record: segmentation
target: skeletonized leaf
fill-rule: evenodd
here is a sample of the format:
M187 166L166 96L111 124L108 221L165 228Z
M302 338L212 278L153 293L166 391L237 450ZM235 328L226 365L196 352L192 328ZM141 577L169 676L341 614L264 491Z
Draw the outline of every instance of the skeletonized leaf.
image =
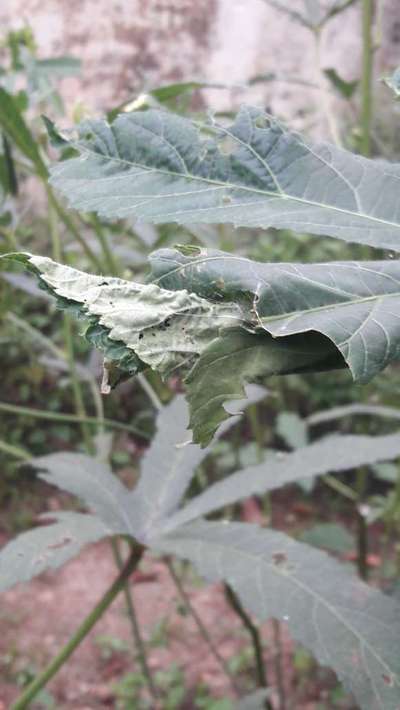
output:
M78 554L83 546L89 543L95 542L113 533L97 517L71 512L58 512L45 515L56 520L56 522L33 529L18 536L0 550L0 591L4 591L20 582L28 581L48 569L56 569Z
M305 446L292 453L284 454L280 452L269 456L264 462L233 474L211 486L204 492L194 498L168 521L164 529L169 530L255 494L262 494L288 484L331 472L339 472L394 459L400 456L400 433L374 437L359 435L335 435Z
M232 300L245 303L251 301L260 326L277 338L315 331L322 333L336 345L349 367L355 381L366 382L392 362L400 359L400 261L352 262L333 262L314 264L261 263L227 253L192 247L189 251L182 246L183 253L178 250L160 250L151 255L153 275L157 283L165 288L185 288L205 298Z
M274 339L268 333L252 334L238 328L231 328L213 341L202 353L187 377L185 381L191 415L190 420L194 442L207 445L211 439L218 425L230 416L224 406L227 401L244 397L244 383L273 375L323 370L339 367L343 367L343 361L330 341L316 333L310 334L306 339L303 335L286 338Z
M154 547L161 552L189 559L207 580L226 580L234 589L247 609L261 619L275 618L287 623L292 636L312 652L320 664L331 666L347 689L353 692L362 710L397 710L400 702L400 606L391 599L360 581L345 567L324 553L297 542L280 532L260 529L252 525L240 523L199 522L186 526L175 534L153 541Z
M400 175L400 165L370 160L326 143L312 143L299 135L288 131L257 108L242 107L232 127L213 122L202 124L159 110L152 110L121 115L110 125L103 121L87 121L78 126L78 138L69 142L82 156L58 163L51 171L51 183L66 196L71 206L84 211L94 211L107 217L133 217L152 223L178 222L183 224L198 223L231 223L237 226L288 228L298 231L325 235L382 248L400 250L400 221L397 198Z
M186 291L168 291L152 284L144 285L112 277L94 276L57 263L46 257L38 257L26 254L16 254L13 258L29 266L39 277L42 283L57 299L61 307L70 311L79 317L86 317L90 324L85 334L86 338L105 353L106 357L131 374L135 374L148 365L166 375L177 367L188 367L191 362L218 333L219 329L242 322L244 315L243 310L235 304L214 304Z
M80 498L90 510L94 512L108 528L112 534L123 534L135 536L137 528L137 521L132 513L129 503L129 494L128 490L111 471L108 466L96 459L86 455L67 452L61 452L33 459L28 463L39 470L39 476L48 483L72 494Z
M188 407L183 396L177 396L171 403L163 408L157 419L157 433L142 459L140 480L130 496L129 507L134 513L139 540L143 543L174 513L182 499L200 463L209 454L209 450L190 443L191 435L187 428L189 419ZM247 393L247 400L241 403L243 408L262 399L266 392L261 388L251 388ZM228 426L219 427L216 436L218 437L227 431ZM228 423L229 428L238 420L232 416Z

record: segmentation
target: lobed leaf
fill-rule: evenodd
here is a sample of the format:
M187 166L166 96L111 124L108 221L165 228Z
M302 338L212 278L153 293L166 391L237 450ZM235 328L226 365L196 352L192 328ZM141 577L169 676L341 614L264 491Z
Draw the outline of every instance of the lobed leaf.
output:
M44 515L56 519L54 523L41 526L21 534L1 549L0 554L0 591L4 591L18 583L25 582L49 569L56 569L78 554L86 544L98 541L112 533L103 522L94 516L71 512L58 512Z
M360 581L345 567L324 553L297 542L280 532L261 529L249 524L216 522L199 522L186 526L175 534L152 540L155 550L190 560L201 574L209 581L225 580L232 586L247 609L261 619L276 618L287 624L293 637L311 651L320 664L331 666L348 690L352 692L363 710L397 710L400 702L400 656L399 652L400 608L396 602Z
M78 127L78 137L69 144L80 152L80 156L57 164L51 171L51 183L66 196L71 206L83 211L93 211L106 217L134 217L145 222L212 223L230 223L236 226L288 228L298 231L325 235L382 248L400 250L400 221L397 198L400 175L400 165L367 159L326 143L313 143L286 129L257 108L243 106L231 127L216 123L202 124L158 109L121 115L110 125L104 121L86 121Z
M173 515L181 502L186 491L196 472L197 468L209 453L209 449L205 449L191 443L192 438L187 429L189 417L188 407L183 396L176 396L171 403L162 409L157 418L157 432L142 459L140 480L131 495L128 504L131 511L134 510L138 538L144 543ZM248 399L240 403L243 408L260 400L266 395L262 388L250 388L246 394ZM237 417L231 416L227 426L221 427L217 430L216 437L220 436L237 421Z

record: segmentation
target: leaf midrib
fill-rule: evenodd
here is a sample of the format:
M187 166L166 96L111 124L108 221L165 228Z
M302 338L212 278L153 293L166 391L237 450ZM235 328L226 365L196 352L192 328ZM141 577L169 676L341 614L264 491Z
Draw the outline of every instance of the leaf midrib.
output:
M400 229L400 225L396 223L359 212L337 207L336 206L304 199L284 193L274 192L263 190L253 187L248 187L241 185L237 185L227 182L226 183L195 175L191 173L181 173L171 170L164 170L160 168L151 168L143 164L137 163L106 154L98 153L81 144L79 141L70 141L70 144L81 152L91 155L98 159L106 159L112 162L118 163L141 169L149 173L154 172L171 177L172 176L179 178L201 182L221 188L226 188L232 190L240 190L278 199L287 200L291 200L303 205L325 209L355 217L354 216L383 225ZM140 195L143 197L147 197L151 200L165 199L166 195ZM222 206L227 209L234 207L236 205L228 204ZM65 167L66 163L59 163L60 167ZM246 207L239 204L238 207ZM175 197L173 193L170 197ZM86 183L89 180L85 178Z

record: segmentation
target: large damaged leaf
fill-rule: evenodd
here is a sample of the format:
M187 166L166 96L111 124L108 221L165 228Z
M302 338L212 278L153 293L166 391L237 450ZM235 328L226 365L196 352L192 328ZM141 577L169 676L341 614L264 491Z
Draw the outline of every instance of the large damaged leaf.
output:
M400 660L399 647L400 625L400 607L395 601L357 579L352 572L325 553L298 542L280 532L261 529L251 524L201 521L183 527L173 534L152 540L155 550L190 560L208 581L224 580L232 586L247 609L261 619L276 618L287 624L291 635L311 651L319 663L330 666L348 690L352 691L362 710L398 710L400 699Z
M79 151L80 156L59 163L51 169L51 183L65 195L70 205L81 211L95 212L108 218L135 217L143 222L162 223L229 223L235 226L289 228L299 232L327 235L351 242L357 242L381 248L400 250L400 216L398 206L400 164L371 160L326 143L314 143L284 127L257 108L243 106L232 125L218 124L214 119L205 125L158 109L121 115L110 124L103 120L86 121L79 126L77 137L69 140L70 146Z

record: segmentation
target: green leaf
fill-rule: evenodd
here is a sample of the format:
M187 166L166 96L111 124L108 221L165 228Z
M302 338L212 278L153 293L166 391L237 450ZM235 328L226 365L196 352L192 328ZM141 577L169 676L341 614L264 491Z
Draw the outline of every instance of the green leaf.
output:
M55 519L54 523L42 526L21 534L1 549L0 554L0 591L4 591L18 583L27 581L49 569L56 569L78 554L83 546L89 543L95 542L111 534L110 530L98 519L93 516L70 512L59 512L55 513L46 513L45 517Z
M204 350L190 372L185 381L191 415L190 420L194 442L204 446L208 444L219 424L230 416L223 406L227 401L244 397L244 383L275 375L306 372L343 366L343 361L329 341L315 333L311 334L306 338L302 335L286 338L274 339L268 333L255 334L249 333L240 328L231 328L218 337Z
M301 541L315 547L324 548L328 551L338 553L338 554L351 551L355 546L354 536L350 534L344 526L333 523L324 523L315 525L311 528L303 532L300 537Z
M336 435L324 438L290 453L277 452L267 458L264 462L233 474L211 486L205 491L194 498L183 508L170 518L163 529L167 531L183 525L197 518L202 517L222 508L254 495L260 495L283 486L331 472L341 472L398 458L400 454L400 433L373 437L360 435Z
M94 211L107 217L135 217L145 222L212 223L230 223L237 226L286 228L331 236L376 247L400 250L400 225L397 213L397 200L400 165L370 160L325 143L313 144L297 134L290 132L257 108L243 107L231 127L214 123L202 124L158 110L121 115L110 125L102 121L87 121L78 126L78 137L69 144L81 153L81 157L62 162L53 167L51 181L67 198L71 206L87 212Z
M324 553L297 542L280 532L264 530L248 524L220 522L199 522L188 526L172 535L153 541L154 546L158 551L191 560L201 575L210 581L225 580L232 586L247 609L261 619L275 618L287 623L292 636L312 652L319 663L330 666L364 710L397 710L400 702L400 606L391 599L357 579L349 570Z
M315 330L330 339L337 347L350 369L355 381L366 383L391 362L400 360L400 333L398 312L400 303L400 262L395 260L359 262L333 262L314 264L260 263L239 256L217 251L193 248L190 254L175 250L160 250L151 255L153 278L161 287L178 289L187 288L205 298L230 300L241 303L251 303L260 325L277 339L295 334L309 334Z
M340 77L334 68L329 68L324 70L324 75L328 78L332 85L338 92L340 95L346 99L351 99L357 89L359 84L358 80L351 81L347 81Z
M72 494L80 498L91 512L95 513L102 522L108 529L110 534L120 534L135 537L138 529L138 523L129 504L129 491L112 472L107 465L92 457L86 455L66 452L61 452L33 459L28 463L39 470L39 476L48 483Z
M0 87L0 126L11 143L16 145L25 157L27 157L35 166L39 174L43 179L47 177L47 169L41 157L38 146L24 119L15 99L4 88Z
M384 83L391 89L394 94L396 99L400 99L400 67L398 67L391 76L383 78Z
M277 417L276 432L284 441L290 449L296 449L306 446L308 439L308 433L306 421L293 412L280 412Z
M18 182L11 147L9 141L5 135L0 136L0 187L2 187L5 195L9 194L16 195L18 194Z
M400 410L397 408L378 405L358 404L353 404L340 406L314 413L307 418L307 424L312 426L331 421L337 419L341 419L347 416L373 416L390 419L399 420L400 418Z

